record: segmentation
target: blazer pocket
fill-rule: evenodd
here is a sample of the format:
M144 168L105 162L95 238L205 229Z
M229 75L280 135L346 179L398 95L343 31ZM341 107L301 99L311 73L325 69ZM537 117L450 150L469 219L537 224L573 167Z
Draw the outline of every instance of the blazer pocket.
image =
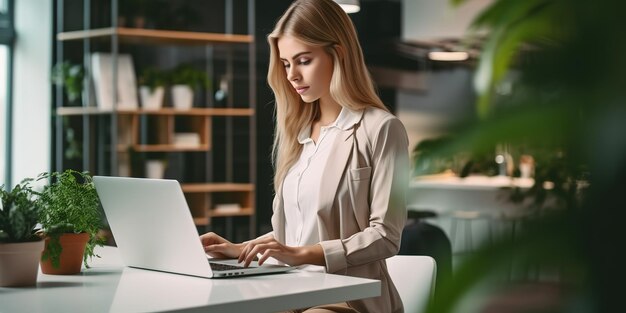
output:
M351 180L356 181L366 180L370 179L371 173L371 167L365 167L361 168L355 169L350 169L350 172Z

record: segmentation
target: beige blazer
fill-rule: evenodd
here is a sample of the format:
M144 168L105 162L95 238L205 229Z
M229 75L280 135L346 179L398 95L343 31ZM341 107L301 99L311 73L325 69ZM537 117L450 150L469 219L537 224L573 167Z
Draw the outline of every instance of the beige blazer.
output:
M406 131L402 123L390 113L376 108L368 108L363 111L361 120L355 126L339 135L334 143L332 159L325 167L319 192L320 204L318 211L318 227L320 242L324 252L327 272L337 274L381 280L381 296L347 303L360 312L403 312L403 306L399 295L388 274L385 259L396 254L399 250L402 231L406 221L405 195L408 184L409 163L408 158L408 141ZM282 185L273 201L272 234L278 242L285 243L285 224Z

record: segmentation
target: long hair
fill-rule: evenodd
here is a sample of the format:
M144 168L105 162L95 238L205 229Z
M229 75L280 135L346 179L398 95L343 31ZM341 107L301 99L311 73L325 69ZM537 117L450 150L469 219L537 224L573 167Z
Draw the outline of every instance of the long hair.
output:
M275 170L274 183L275 192L277 192L290 167L297 161L302 149L297 139L299 132L320 116L320 110L318 100L308 105L303 101L288 81L284 66L280 59L277 42L280 37L287 35L297 39L310 46L323 47L333 58L333 71L330 86L330 95L338 104L353 110L360 110L371 106L387 110L377 94L366 66L356 32L351 20L338 4L331 0L297 0L291 4L278 21L273 31L268 36L270 51L269 69L267 79L275 97L275 120L276 124L272 155L272 159Z

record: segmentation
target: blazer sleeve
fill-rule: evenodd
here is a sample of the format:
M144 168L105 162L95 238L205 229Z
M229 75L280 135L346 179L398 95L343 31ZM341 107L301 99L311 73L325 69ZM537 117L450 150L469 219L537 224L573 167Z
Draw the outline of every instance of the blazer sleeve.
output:
M399 250L402 231L406 221L406 202L405 197L408 186L409 173L408 140L405 128L397 118L393 117L383 122L378 131L371 139L372 146L371 163L372 170L369 197L370 210L368 227L345 239L322 241L321 244L325 254L327 272L335 273L351 266L356 266L387 258L396 254ZM358 210L366 210L369 208L354 208Z

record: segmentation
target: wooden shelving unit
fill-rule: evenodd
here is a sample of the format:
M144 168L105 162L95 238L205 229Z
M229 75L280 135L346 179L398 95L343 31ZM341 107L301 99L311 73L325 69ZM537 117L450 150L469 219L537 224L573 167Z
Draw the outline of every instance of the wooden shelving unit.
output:
M212 226L212 218L249 217L250 235L255 236L255 196L256 164L255 128L256 86L256 54L254 32L255 0L247 0L248 20L248 34L233 34L233 25L225 25L225 33L147 29L119 27L90 28L88 15L94 12L83 11L84 30L63 31L63 0L57 0L56 62L64 61L63 46L72 42L82 42L84 57L94 52L90 42L98 42L100 47L110 43L110 51L106 51L116 58L119 53L129 53L120 50L120 44L136 45L151 49L157 46L225 46L240 49L248 49L248 84L249 102L236 105L229 98L225 107L195 107L185 110L179 110L169 107L154 110L138 109L102 109L90 103L83 103L83 107L65 106L61 88L57 86L55 99L56 139L55 149L56 171L64 170L64 132L66 119L81 119L83 127L82 170L88 170L93 174L119 176L118 169L123 168L132 173L130 153L146 154L155 153L206 153L207 165L213 158L208 155L215 153L211 138L218 133L214 131L215 119L220 119L221 125L225 124L224 138L218 139L226 141L226 164L215 165L230 169L226 171L226 181L216 182L209 179L205 182L197 183L180 182L196 224L200 226ZM249 118L249 148L250 152L249 183L231 183L233 170L232 153L233 118ZM175 139L181 127L186 134L196 134L200 142L195 144L178 144ZM225 0L228 13L233 14L234 0ZM85 57L83 62L89 76L89 58ZM227 221L226 232L232 233L232 221ZM118 8L118 0L112 0L111 8ZM215 210L221 206L229 206L228 210ZM233 23L233 18L225 18L226 23ZM232 58L227 57L225 62L233 62ZM233 64L226 66L231 72ZM99 148L93 148L95 140ZM84 4L87 8L89 1L85 0ZM117 18L112 18L114 25Z
M254 215L254 209L249 206L252 199L246 198L253 193L255 189L253 184L216 183L207 183L205 184L186 184L182 185L183 192L185 193L191 209L194 213L194 219L197 225L207 225L212 217L245 216L250 216ZM241 208L235 212L223 212L213 209L206 209L212 206L212 201L220 201L214 195L219 193L230 193L232 197L238 197L243 202Z
M195 184L184 184L181 186L184 193L208 193L215 192L236 191L245 192L254 191L254 184L221 183L207 183L199 184Z
M246 44L254 42L254 36L250 35L208 33L165 30L143 29L131 28L113 27L111 28L104 28L84 30L77 31L63 32L57 34L57 40L61 41L65 41L89 39L108 39L112 36L118 36L124 42L129 42L139 44L166 44L189 45L220 44L232 44L239 43Z
M133 110L122 109L114 110L106 110L95 107L61 107L56 110L56 114L60 116L83 115L94 115L111 114L116 113L122 115L163 115L212 116L254 116L256 111L252 108L194 108L186 110L178 110L171 108L163 108L156 110L135 109Z

